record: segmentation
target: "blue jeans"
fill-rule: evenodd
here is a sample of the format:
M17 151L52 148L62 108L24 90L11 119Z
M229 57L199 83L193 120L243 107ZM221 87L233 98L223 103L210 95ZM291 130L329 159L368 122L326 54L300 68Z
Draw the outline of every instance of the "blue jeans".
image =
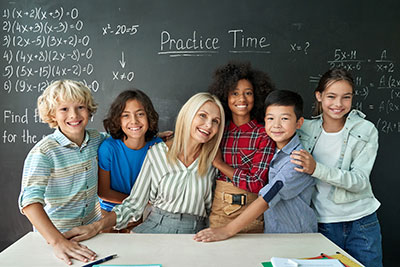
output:
M334 223L318 223L318 231L344 250L360 262L367 267L377 267L382 266L382 253L380 225L377 216L376 212L355 221Z

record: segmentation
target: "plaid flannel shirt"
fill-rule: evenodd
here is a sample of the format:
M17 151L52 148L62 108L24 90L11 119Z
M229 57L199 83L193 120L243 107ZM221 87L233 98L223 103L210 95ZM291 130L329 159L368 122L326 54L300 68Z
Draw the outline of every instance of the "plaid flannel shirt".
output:
M238 187L249 192L256 193L268 182L268 173L269 165L273 157L275 150L275 143L266 133L264 127L255 120L253 120L245 124L237 127L232 121L226 126L221 144L221 149L224 161L235 169L234 175L232 180L221 172L218 173L217 179L222 181L231 182Z

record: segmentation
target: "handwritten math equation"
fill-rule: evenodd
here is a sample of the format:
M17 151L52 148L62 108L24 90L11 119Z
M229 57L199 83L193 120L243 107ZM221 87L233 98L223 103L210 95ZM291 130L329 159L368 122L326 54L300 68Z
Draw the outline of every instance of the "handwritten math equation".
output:
M400 120L395 119L399 117L400 109L400 76L397 72L395 60L390 57L390 53L386 50L382 50L378 52L376 58L371 58L364 55L360 56L357 49L346 50L341 48L337 48L333 50L332 59L327 61L327 63L331 69L339 67L343 68L354 74L353 77L355 85L355 98L353 102L354 107L364 112L377 112L379 116L375 124L379 131L386 134L393 133L400 133ZM315 87L321 77L319 76L309 76L309 82Z

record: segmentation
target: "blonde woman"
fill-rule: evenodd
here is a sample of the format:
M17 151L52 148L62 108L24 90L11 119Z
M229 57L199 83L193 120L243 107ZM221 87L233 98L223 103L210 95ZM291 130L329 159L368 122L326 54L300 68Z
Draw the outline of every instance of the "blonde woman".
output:
M150 201L153 207L149 217L142 223L131 231L138 233L183 233L188 234L197 232L205 227L207 218L211 208L212 200L212 187L215 171L212 162L217 152L224 128L224 110L218 98L208 93L198 93L189 99L179 112L177 119L174 138L166 143L162 142L155 145L148 151L140 173L129 197L124 200L122 204L116 207L103 219L90 225L75 228L66 233L66 237L77 241L89 239L103 229L114 226L118 229L123 228L131 221L136 221L140 219L147 203Z

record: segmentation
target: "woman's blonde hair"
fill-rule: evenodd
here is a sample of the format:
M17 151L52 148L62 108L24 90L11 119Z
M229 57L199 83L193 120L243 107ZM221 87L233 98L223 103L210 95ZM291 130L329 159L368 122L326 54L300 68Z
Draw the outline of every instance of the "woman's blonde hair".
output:
M54 119L57 106L62 102L69 102L69 101L78 103L85 104L89 112L90 117L96 112L97 108L97 103L95 103L92 95L90 89L81 83L76 81L70 80L58 80L49 85L38 99L37 104L41 120L48 124L52 128L57 128L58 125L56 120Z
M217 97L209 93L198 93L190 98L181 109L177 117L173 142L167 154L167 160L176 165L179 154L183 153L185 160L187 156L187 147L190 137L191 124L196 114L200 108L202 106L207 102L211 102L217 105L219 109L221 118L218 131L212 139L202 145L199 157L199 161L198 174L201 176L205 176L208 170L211 165L213 160L217 153L224 129L225 121L224 109L221 103Z

